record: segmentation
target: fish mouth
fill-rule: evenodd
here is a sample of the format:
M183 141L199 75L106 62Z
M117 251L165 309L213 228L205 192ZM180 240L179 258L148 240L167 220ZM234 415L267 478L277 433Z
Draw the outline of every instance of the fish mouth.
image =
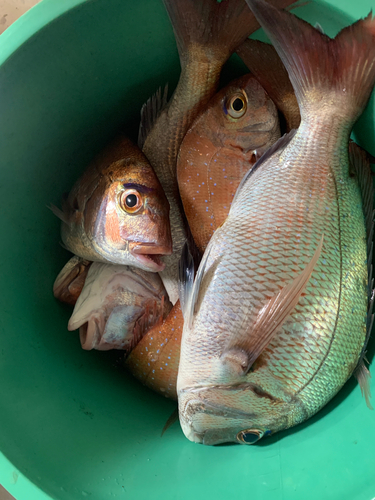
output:
M152 271L160 272L165 269L165 265L160 258L164 255L170 255L172 251L171 247L166 245L158 245L151 243L143 243L141 244L130 244L130 251L133 256L140 263L148 269Z
M179 394L179 405L180 421L182 429L185 435L190 441L206 445L216 445L231 442L239 443L236 437L238 433L234 430L233 421L236 421L239 428L241 427L240 422L251 422L256 418L256 414L209 401L204 398L204 392L211 389L215 389L215 387L204 388L189 388L182 390ZM205 418L212 423L213 418L222 424L218 427L211 427L205 423Z

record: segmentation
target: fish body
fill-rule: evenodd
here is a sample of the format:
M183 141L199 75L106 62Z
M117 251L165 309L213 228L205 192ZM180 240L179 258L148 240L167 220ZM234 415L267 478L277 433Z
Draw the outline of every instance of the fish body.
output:
M169 254L172 250L169 215L169 205L162 188L150 164L137 146L124 136L120 136L101 152L73 187L63 204L62 211L53 206L53 211L62 219L61 236L66 248L85 260L117 264L130 265L146 270L156 272L164 268L159 255Z
M262 87L252 75L248 74L232 82L211 99L206 109L194 122L182 141L177 164L177 174L180 193L189 226L198 249L203 252L215 230L225 221L238 185L251 166L280 136L278 113L275 105Z
M375 80L375 23L371 16L344 30L333 41L290 13L273 8L261 0L247 0L287 68L301 111L301 124L298 130L279 140L246 175L237 192L227 219L215 233L208 246L199 269L184 324L177 386L180 420L184 433L190 440L206 444L215 444L231 441L250 445L264 436L301 423L322 408L339 390L358 367L364 373L363 356L368 335L367 312L368 303L367 224L363 198L360 187L368 169L361 165L353 178L349 173L348 141L352 126L366 105Z
M125 362L125 366L130 373L146 386L162 395L171 399L177 400L177 392L176 387L180 353L181 339L183 327L183 318L179 300L164 321L150 329L130 353Z
M118 349L126 351L130 351L150 328L156 324L160 323L169 312L171 308L165 289L158 274L147 272L135 267L105 264L94 262L89 269L84 286L76 304L68 325L69 330L80 329L80 339L83 349L88 350L94 349L101 350Z
M234 51L259 25L243 0L225 0L221 2L214 0L164 0L175 34L181 65L181 73L178 84L171 98L164 107L161 103L166 100L166 96L157 102L152 98L145 106L142 113L139 144L152 165L163 187L171 208L170 216L173 245L173 254L163 259L166 265L161 275L173 305L178 301L178 265L183 245L186 240L186 229L176 176L176 161L181 142L192 122L204 108L216 91L222 66ZM292 4L292 0L273 0L282 7Z

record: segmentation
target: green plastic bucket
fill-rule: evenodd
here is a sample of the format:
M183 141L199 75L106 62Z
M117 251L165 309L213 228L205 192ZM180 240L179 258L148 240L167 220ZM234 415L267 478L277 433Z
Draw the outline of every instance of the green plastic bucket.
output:
M81 351L78 335L66 330L70 309L54 300L52 293L53 280L70 255L59 245L59 222L46 207L50 202L58 204L62 193L68 190L91 158L122 125L128 128L135 138L140 106L166 80L174 87L180 72L173 33L161 1L101 0L44 0L4 32L0 39L0 230L2 240L0 262L1 289L0 314L0 481L18 500L77 499L103 500L115 497L131 499L252 499L273 500L330 499L371 500L375 495L375 413L368 410L355 382L351 380L333 401L316 416L303 425L265 440L252 448L239 445L208 447L188 442L177 423L161 437L161 430L176 405L145 389L118 367L118 353ZM332 0L326 3L311 3L300 8L297 13L314 24L318 20L328 34L333 35L343 26L368 13L374 5L373 0ZM374 154L374 100L355 128L357 140ZM235 58L225 72L227 79L236 76L240 67Z

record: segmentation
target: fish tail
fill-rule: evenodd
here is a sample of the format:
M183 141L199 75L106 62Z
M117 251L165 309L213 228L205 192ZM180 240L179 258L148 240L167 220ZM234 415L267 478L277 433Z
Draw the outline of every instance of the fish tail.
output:
M219 2L215 0L164 0L164 4L169 15L174 31L181 60L182 62L190 52L192 57L196 57L195 51L190 51L190 47L201 47L206 54L219 60L223 63L245 39L260 27L253 14L248 8L244 0L223 0ZM271 0L275 4L282 8L291 5L296 0Z
M288 132L299 127L300 122L300 115L297 101L287 71L280 58L273 46L258 40L247 39L238 47L236 51L251 72L259 82L284 116L287 125L286 130Z
M311 25L286 11L278 9L263 0L246 0L248 4L272 42L287 70L297 98L302 117L304 113L331 105L340 110L340 114L348 120L354 122L363 110L368 100L375 81L375 21L371 13L366 17L343 29L333 40Z

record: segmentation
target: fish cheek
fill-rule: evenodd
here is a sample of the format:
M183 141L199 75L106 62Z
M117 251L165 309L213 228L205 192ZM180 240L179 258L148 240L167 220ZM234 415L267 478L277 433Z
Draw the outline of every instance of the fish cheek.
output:
M91 242L95 242L96 246L104 248L106 247L106 239L110 237L111 231L107 231L107 228L112 229L115 225L111 211L112 206L110 189L104 177L86 203L84 211L84 226L86 234Z
M127 239L127 234L123 234L123 228L132 227L134 216L128 214L123 211L119 205L119 198L122 185L119 183L113 183L107 190L106 195L101 202L96 213L96 219L93 223L93 236L100 247L104 249L108 252L115 249L124 249L124 244Z
M148 217L143 213L133 215L129 215L125 213L120 215L118 224L119 226L119 234L121 239L127 241L129 240L137 242L142 242L150 240L150 222Z

